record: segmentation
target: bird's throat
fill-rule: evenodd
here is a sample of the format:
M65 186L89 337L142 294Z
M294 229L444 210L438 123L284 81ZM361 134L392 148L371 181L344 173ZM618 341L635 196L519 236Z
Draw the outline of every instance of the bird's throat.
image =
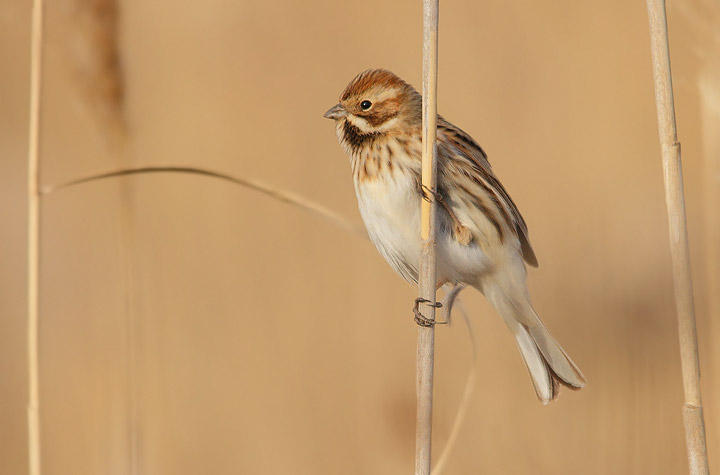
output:
M364 132L359 128L346 120L343 125L342 137L343 143L349 150L351 153L356 154L362 150L363 148L372 146L373 142L385 134L381 132Z

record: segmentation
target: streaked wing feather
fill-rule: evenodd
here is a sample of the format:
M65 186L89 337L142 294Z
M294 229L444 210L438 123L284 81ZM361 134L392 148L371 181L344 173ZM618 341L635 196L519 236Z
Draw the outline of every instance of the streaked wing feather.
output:
M476 183L492 193L491 199L506 212L510 215L511 226L520 241L522 256L526 263L534 267L538 266L537 259L529 241L527 225L514 202L493 172L487 157L481 146L462 130L438 116L438 130L459 151L448 159L453 160L465 160L471 167L462 167L471 177ZM481 203L477 203L481 207L486 206Z

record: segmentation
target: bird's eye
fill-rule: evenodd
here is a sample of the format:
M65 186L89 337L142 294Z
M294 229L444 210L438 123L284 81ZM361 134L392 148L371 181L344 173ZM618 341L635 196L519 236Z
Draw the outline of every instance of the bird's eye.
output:
M365 100L361 102L360 107L365 111L369 110L372 105L371 101Z

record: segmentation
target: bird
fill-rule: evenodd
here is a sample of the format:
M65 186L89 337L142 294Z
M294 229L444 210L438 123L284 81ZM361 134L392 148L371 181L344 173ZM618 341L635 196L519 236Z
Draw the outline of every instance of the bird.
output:
M527 226L516 205L493 171L485 152L470 135L438 115L437 120L437 189L436 238L437 286L471 286L484 295L504 321L514 336L538 398L544 405L556 399L561 385L579 390L586 384L584 375L551 334L533 307L527 287L525 264L537 267L538 262L530 243ZM422 126L422 97L411 85L389 70L371 69L358 74L341 93L338 103L323 115L334 121L337 139L349 158L359 210L370 239L391 267L407 281L417 283L421 247L421 200L428 197L421 184Z

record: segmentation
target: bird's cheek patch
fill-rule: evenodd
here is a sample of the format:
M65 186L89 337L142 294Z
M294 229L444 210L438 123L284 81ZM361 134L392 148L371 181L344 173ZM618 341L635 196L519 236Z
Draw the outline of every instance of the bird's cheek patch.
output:
M375 104L370 114L366 116L368 123L374 127L378 127L398 115L400 108L400 104L398 98L391 98Z

